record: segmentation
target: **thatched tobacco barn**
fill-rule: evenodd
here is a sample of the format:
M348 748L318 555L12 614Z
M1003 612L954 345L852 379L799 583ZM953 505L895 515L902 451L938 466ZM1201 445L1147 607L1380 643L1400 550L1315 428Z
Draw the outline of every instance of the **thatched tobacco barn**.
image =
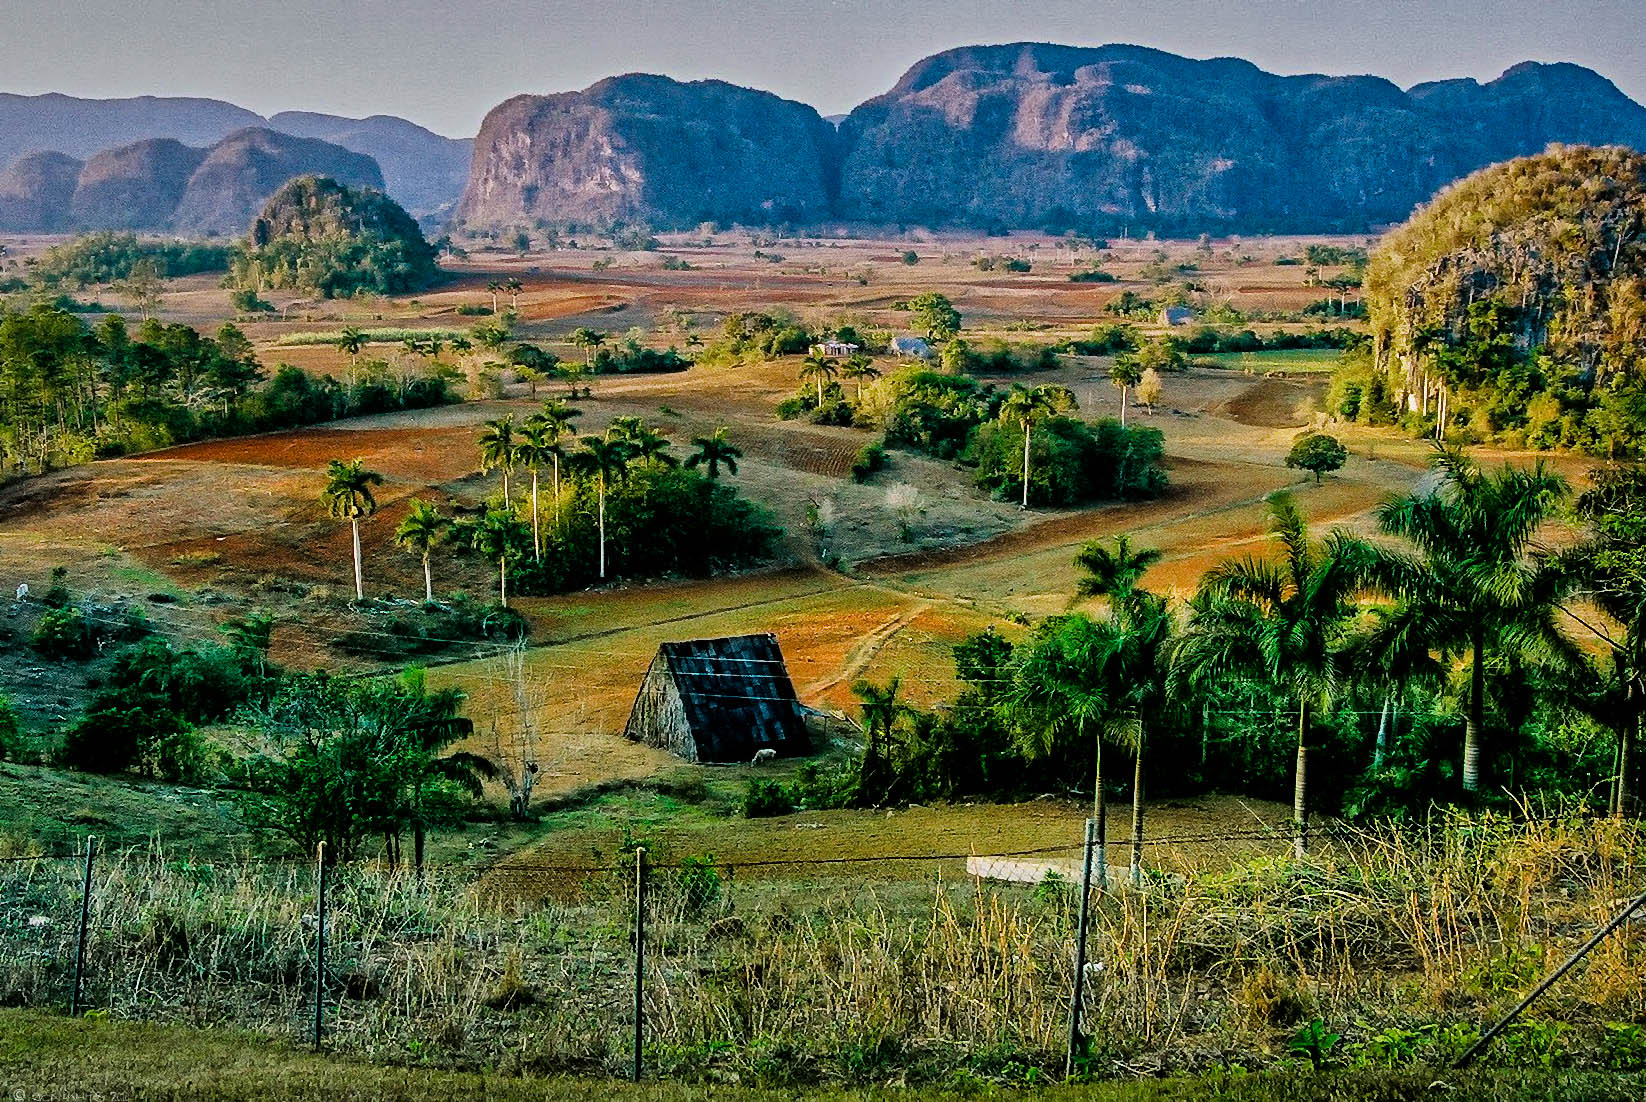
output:
M664 749L692 761L727 763L750 762L759 750L772 749L779 756L803 755L811 750L803 713L774 634L665 643L661 645L640 688L624 732L627 738Z

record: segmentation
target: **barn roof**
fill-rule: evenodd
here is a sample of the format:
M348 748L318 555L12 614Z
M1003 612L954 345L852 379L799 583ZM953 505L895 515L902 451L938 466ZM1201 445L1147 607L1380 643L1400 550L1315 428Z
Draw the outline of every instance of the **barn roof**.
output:
M658 656L679 694L701 761L745 761L757 750L771 746L783 755L806 752L809 746L801 708L775 635L759 634L733 637L670 642L660 645Z

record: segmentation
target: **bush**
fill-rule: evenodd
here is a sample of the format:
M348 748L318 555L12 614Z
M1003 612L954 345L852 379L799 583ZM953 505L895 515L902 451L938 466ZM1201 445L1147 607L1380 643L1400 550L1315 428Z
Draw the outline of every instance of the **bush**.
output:
M854 481L860 483L867 481L872 475L885 468L888 462L883 441L873 441L860 449L854 459L851 469L851 473Z
M37 621L29 644L42 656L58 659L85 659L91 655L96 637L79 608L52 608L42 613Z
M712 481L695 470L640 464L625 482L608 488L606 499L608 579L621 577L708 576L724 569L735 569L766 560L781 532L764 509L748 501L723 481ZM519 594L548 594L587 587L598 579L597 489L591 479L569 479L563 527L545 526L542 559L525 558L511 570L511 584Z
M249 287L230 291L230 302L233 309L241 313L254 313L273 312L272 304L260 298L254 289Z
M686 371L694 362L671 347L663 351L642 346L637 340L631 339L616 348L601 348L591 362L595 374L619 374L662 373Z
M12 702L6 695L0 693L0 760L16 759L21 752L21 726Z
M743 816L747 818L773 817L791 814L797 809L794 797L786 786L774 780L757 778L750 781L741 806Z

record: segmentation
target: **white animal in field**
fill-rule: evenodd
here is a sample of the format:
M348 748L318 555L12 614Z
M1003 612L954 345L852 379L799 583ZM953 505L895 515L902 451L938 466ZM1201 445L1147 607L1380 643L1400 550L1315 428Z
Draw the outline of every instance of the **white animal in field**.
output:
M752 765L760 765L775 760L776 756L776 750L770 747L757 750L751 762Z

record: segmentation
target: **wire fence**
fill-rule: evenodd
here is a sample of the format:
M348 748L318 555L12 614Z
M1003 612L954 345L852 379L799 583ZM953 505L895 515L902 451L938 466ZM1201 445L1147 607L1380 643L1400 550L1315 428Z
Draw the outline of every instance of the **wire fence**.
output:
M859 1077L898 1068L918 1074L1057 1075L1070 1068L1188 1070L1194 1061L1238 1043L1279 1050L1300 1021L1315 1017L1363 1030L1362 1044L1423 1017L1448 1024L1410 1057L1437 1059L1459 1048L1640 889L1643 834L1636 824L1557 817L1534 822L1471 821L1409 831L1322 829L1309 861L1291 861L1284 829L1153 838L1146 853L1178 855L1128 868L1129 846L1111 845L1106 892L1093 892L1085 967L1081 968L1081 843L985 853L948 852L735 861L609 853L589 860L506 858L487 868L394 869L259 857L198 861L157 846L0 857L0 1003L249 1030L385 1060L551 1073L660 1076ZM1627 923L1571 978L1560 1010L1571 1023L1646 1015L1646 922ZM1079 976L1085 1023L1070 1043L1070 1006Z

